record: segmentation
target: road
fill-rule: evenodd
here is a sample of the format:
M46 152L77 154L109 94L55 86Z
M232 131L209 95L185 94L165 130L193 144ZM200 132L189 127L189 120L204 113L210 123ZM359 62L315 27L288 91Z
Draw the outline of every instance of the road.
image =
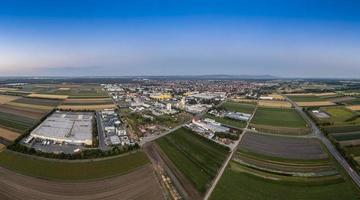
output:
M300 107L294 102L291 99L287 98L288 100L294 107L298 112L308 123L311 129L312 135L319 139L324 143L328 150L337 161L338 161L348 174L358 187L360 188L360 178L359 176L352 168L348 163L345 158L341 155L331 142L326 137L311 118L303 111L301 107Z
M98 131L99 149L102 149L100 150L104 151L111 149L106 145L105 140L105 135L102 122L100 118L101 118L100 114L97 110L96 114L97 126Z
M254 110L253 114L249 120L248 121L246 126L243 130L242 134L240 135L239 140L237 140L234 146L234 148L231 152L229 156L228 156L226 160L223 164L219 172L216 177L213 181L213 183L205 195L204 200L208 200L216 186L223 174L228 164L232 158L234 154L237 150L237 148L243 136L248 129L248 127L253 117L254 116L257 109L257 106Z

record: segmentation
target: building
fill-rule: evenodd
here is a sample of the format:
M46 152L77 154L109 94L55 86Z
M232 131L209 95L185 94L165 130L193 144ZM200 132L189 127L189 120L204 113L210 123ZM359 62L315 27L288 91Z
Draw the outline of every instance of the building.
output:
M50 116L29 134L33 137L44 140L50 140L59 143L66 143L80 145L92 145L93 133L93 113L79 112L65 112L57 111Z

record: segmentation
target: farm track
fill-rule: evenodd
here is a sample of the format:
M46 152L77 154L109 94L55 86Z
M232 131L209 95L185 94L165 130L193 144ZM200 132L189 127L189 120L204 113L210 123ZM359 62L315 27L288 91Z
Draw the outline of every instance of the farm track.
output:
M194 200L198 200L202 199L200 194L191 183L175 166L170 160L161 150L154 142L149 142L142 146L145 152L148 156L153 164L154 165L160 165L167 173L171 178L174 184L182 196L183 198L188 199Z
M65 199L70 200L92 200L97 199L106 200L145 199L154 200L163 199L162 191L160 190L160 186L156 179L152 166L149 164L137 170L124 175L112 178L100 180L81 182L58 182L45 180L22 175L16 173L0 167L0 199L5 200L19 200L23 199L32 200L61 200Z

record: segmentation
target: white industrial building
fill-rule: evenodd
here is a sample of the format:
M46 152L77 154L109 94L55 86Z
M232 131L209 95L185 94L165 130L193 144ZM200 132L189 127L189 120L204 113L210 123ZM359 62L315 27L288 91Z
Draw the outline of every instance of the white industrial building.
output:
M54 141L60 143L66 142L66 143L82 145L80 144L92 145L93 131L93 113L81 112L67 112L57 111L50 116L44 121L35 129L31 133L32 137L44 140L49 140Z

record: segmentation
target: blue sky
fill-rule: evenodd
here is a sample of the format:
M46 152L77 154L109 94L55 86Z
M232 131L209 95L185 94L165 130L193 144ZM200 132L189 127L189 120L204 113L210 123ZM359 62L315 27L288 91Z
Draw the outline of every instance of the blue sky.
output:
M147 0L138 1L82 0L43 1L25 0L0 1L0 75L42 75L89 76L160 75L248 74L253 75L267 74L286 77L337 77L360 78L360 1L318 1L298 0L291 1L269 0L265 1L192 0L165 1Z

